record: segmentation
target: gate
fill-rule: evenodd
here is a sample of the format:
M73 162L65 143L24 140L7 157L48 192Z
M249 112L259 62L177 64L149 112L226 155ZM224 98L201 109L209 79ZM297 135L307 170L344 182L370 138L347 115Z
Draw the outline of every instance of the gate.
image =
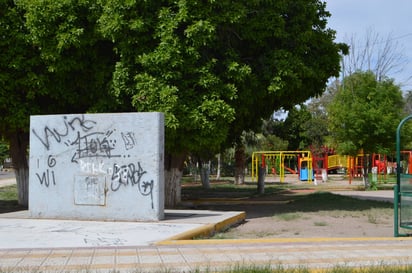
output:
M399 228L408 229L412 229L412 174L402 172L401 158L401 129L408 120L412 119L412 115L405 117L399 124L396 133L396 157L397 163L396 167L397 175L397 182L394 188L394 237L405 236L410 236L410 234L403 234L399 233Z

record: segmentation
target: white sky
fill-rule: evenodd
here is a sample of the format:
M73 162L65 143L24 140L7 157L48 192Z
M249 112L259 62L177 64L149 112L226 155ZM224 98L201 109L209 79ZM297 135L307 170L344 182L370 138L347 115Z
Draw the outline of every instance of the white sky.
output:
M344 42L349 43L350 37L356 37L357 40L362 40L368 30L373 30L382 39L386 39L389 35L396 40L399 49L407 60L407 64L401 74L388 76L395 78L395 82L401 85L404 91L412 90L412 80L405 80L412 76L412 0L324 0L327 4L326 8L332 15L328 21L328 26L337 31L337 37L336 42Z

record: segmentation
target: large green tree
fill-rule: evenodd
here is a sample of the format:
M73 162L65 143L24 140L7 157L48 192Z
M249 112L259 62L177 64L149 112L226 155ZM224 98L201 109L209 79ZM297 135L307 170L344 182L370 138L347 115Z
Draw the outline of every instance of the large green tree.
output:
M166 203L172 205L179 201L179 187L182 163L187 152L201 153L205 151L216 152L224 141L229 144L239 143L244 130L260 128L261 118L266 118L277 109L294 105L323 92L328 78L339 73L339 53L343 46L334 43L335 32L327 28L327 17L331 15L325 10L325 3L316 0L272 1L196 1L192 0L170 1L101 1L104 11L99 21L103 35L113 41L120 58L115 71L114 83L116 94L127 94L137 111L162 111L166 113Z
M95 28L97 17L100 13L97 6L87 1L26 1L18 1L18 6L14 0L0 0L0 107L2 115L0 117L0 135L10 143L10 152L15 170L18 189L18 200L21 205L28 205L28 171L27 152L29 141L29 115L43 114L74 113L109 109L115 102L108 94L114 63L114 54L111 42L101 38Z
M16 6L12 0L0 0L0 109L0 134L1 138L10 143L10 152L16 172L16 176L19 189L18 200L20 204L27 205L28 201L28 164L26 158L26 152L29 142L28 131L30 114L36 114L41 112L41 108L46 105L42 103L44 91L43 84L44 80L42 74L45 70L45 66L40 57L38 49L31 44L27 37L28 32L25 26L24 17L24 12Z
M387 154L394 150L396 129L405 112L403 110L404 102L401 91L399 86L395 85L392 79L385 78L378 82L373 72L357 72L344 79L342 84L333 99L328 108L329 129L332 139L335 141L338 153L350 155L357 155L362 149L365 154L372 153L380 153ZM367 183L366 176L367 172L365 168L365 182Z
M236 122L232 123L230 129L231 135L229 139L237 148L236 158L244 159L242 143L239 137L244 129L259 131L262 119L267 119L272 115L274 110L284 109L288 110L314 96L320 95L324 91L327 80L330 76L338 72L339 50L346 54L347 50L346 45L333 43L335 32L327 27L327 19L330 15L323 1L249 1L247 6L249 10L248 15L241 25L242 38L236 49L244 61L252 68L256 81L250 80L246 81L242 88L240 99L234 102L236 113ZM237 181L246 166L238 161L235 176ZM250 45L244 47L245 43Z
M259 128L261 119L266 118L275 110L283 107L288 108L309 98L322 93L330 76L337 75L339 71L339 53L343 46L334 42L335 32L327 27L328 13L324 2L318 0L246 1L230 1L162 0L158 1L82 0L20 0L27 20L24 26L30 30L30 39L48 70L35 75L45 75L44 88L44 97L52 101L55 108L40 109L39 113L86 111L160 111L166 114L166 151L165 155L166 193L166 205L173 206L180 200L180 181L184 159L189 152L200 155L218 152L224 145L239 142L242 131Z

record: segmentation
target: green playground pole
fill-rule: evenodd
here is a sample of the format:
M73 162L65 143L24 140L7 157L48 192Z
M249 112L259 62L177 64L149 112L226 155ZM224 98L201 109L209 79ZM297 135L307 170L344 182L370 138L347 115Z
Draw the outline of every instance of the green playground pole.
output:
M394 237L399 237L399 224L398 215L399 211L398 208L399 196L398 185L395 185L394 188Z

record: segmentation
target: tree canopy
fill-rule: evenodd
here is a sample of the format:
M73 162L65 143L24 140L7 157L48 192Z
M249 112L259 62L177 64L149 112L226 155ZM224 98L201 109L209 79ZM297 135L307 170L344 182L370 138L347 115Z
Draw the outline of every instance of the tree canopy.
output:
M280 1L187 1L136 2L102 1L103 13L99 21L102 34L113 41L120 58L116 66L114 85L116 94L128 94L135 109L139 111L162 111L166 113L166 153L178 154L190 152L198 154L218 152L223 143L231 144L241 139L242 131L259 128L262 120L281 107L289 108L323 92L330 77L339 73L340 52L346 46L334 43L335 32L327 27L328 14L325 3L316 0Z
M43 104L39 104L37 113L52 113L94 111L160 111L166 114L166 153L173 162L165 163L166 170L182 168L185 153L213 153L218 151L224 143L232 143L240 138L242 131L260 127L260 120L269 116L273 111L282 107L289 108L323 92L330 77L339 75L340 52L347 49L345 45L334 43L335 32L327 27L327 19L330 15L324 2L318 0L250 1L208 1L180 0L176 1L62 0L57 2L46 0L19 0L20 14L17 18L23 29L28 29L28 36L24 39L34 50L35 63L46 67L33 74L37 77L42 77L41 88L33 88L34 96L42 95ZM166 177L166 191L170 194L177 191L169 190ZM2 0L9 6L14 6L14 2ZM26 120L33 111L29 111L24 115ZM24 100L17 104L17 108L28 101ZM17 28L13 35L21 35ZM2 96L15 91L11 89ZM23 124L20 129L28 131Z
M41 108L40 103L44 89L42 83L42 72L44 72L44 65L41 60L38 49L31 44L27 37L28 32L24 20L24 12L16 7L12 1L8 0L1 0L0 3L0 99L0 108L1 112L0 121L0 135L10 138L13 133L20 130L28 130L29 121L29 115L39 113Z
M339 73L339 52L342 46L333 42L335 33L326 26L326 18L330 15L325 9L325 4L319 1L239 1L235 3L231 1L154 1L143 2L101 1L103 13L99 21L102 34L113 41L120 58L116 66L114 81L116 94L128 93L136 111L166 111L169 150L187 150L191 151L217 149L230 133L235 138L240 138L241 131L259 127L261 118L266 117L279 107L290 107L311 97L322 93L329 77Z
M404 101L402 97L402 93L399 86L395 85L392 79L385 79L377 81L375 75L371 72L357 72L347 77L346 77L328 108L329 127L332 138L336 143L339 152L343 154L356 155L362 148L365 153L382 153L387 154L394 150L396 129L404 113L403 111Z
M93 10L96 6L86 2L62 1L57 2L43 1L26 1L0 0L0 106L2 114L0 118L0 136L10 143L10 151L15 169L17 182L19 190L19 204L28 205L28 171L27 152L29 141L29 115L67 113L79 113L89 111L108 111L116 108L107 106L113 105L114 99L108 94L114 63L114 54L112 44L99 36L95 28L98 12Z

